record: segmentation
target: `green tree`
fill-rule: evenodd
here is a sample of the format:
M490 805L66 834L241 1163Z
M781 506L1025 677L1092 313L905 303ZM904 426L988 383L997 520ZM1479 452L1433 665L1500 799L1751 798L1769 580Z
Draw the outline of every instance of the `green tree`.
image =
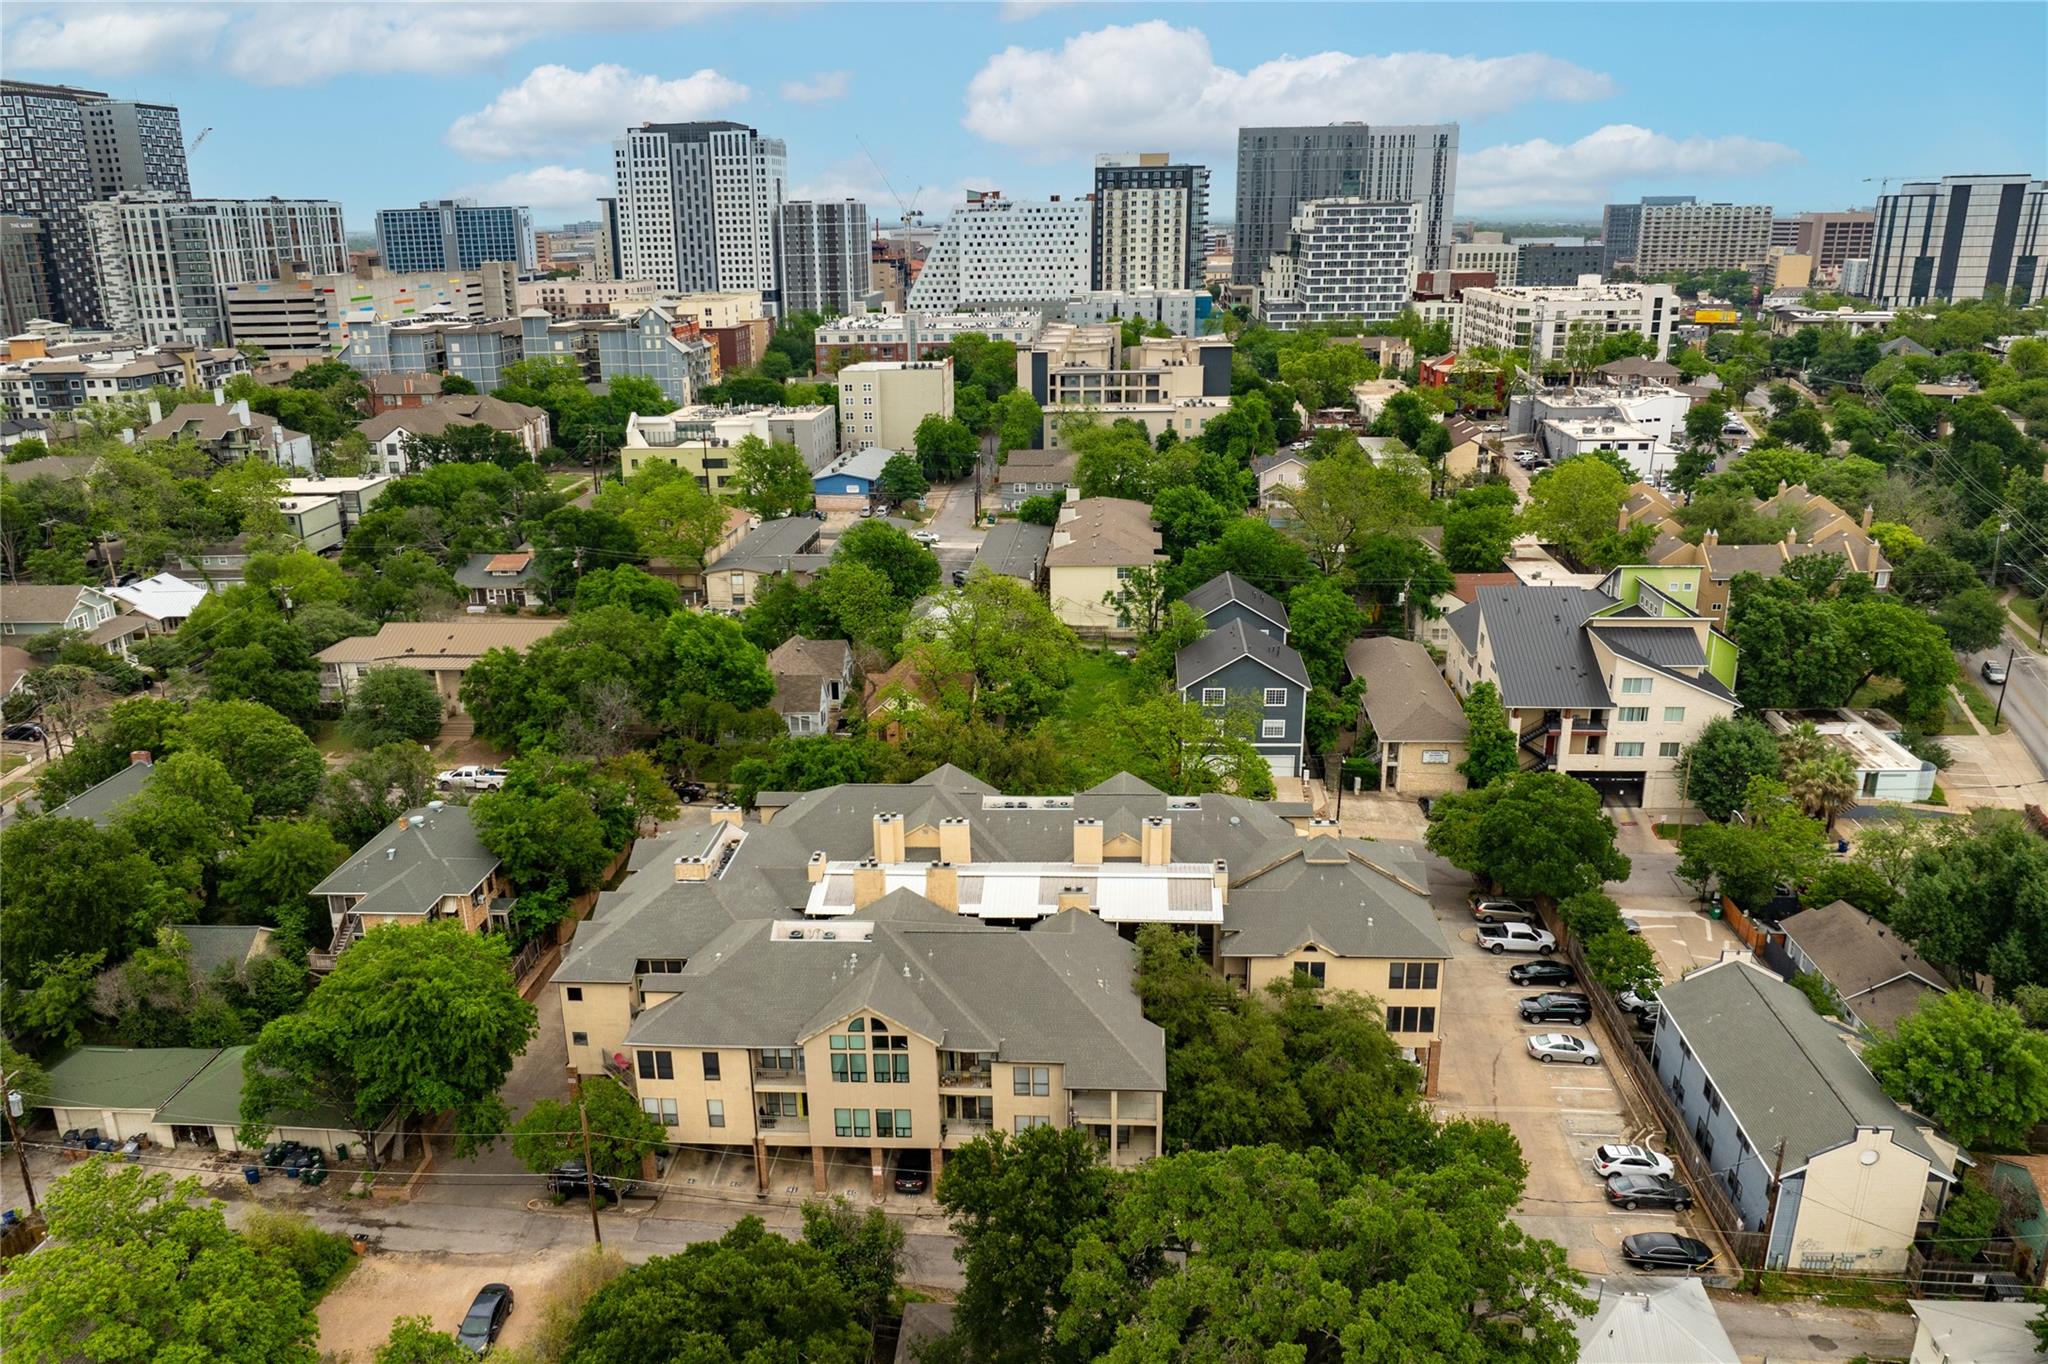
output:
M1407 531L1420 524L1428 501L1428 475L1413 456L1389 455L1376 464L1355 447L1310 464L1299 486L1284 489L1280 496L1310 554L1326 574L1341 566L1346 548L1355 548L1369 535Z
M1641 937L1620 929L1610 929L1586 940L1584 947L1588 969L1592 976L1612 993L1630 991L1646 996L1654 993L1659 980L1659 967L1653 952Z
M196 1177L173 1182L170 1175L97 1157L48 1187L42 1204L49 1236L36 1253L11 1263L8 1294L0 1306L0 1349L23 1360L89 1359L110 1364L159 1364L163 1361L221 1361L225 1364L314 1364L317 1321L294 1270L279 1257L262 1255L227 1226L223 1206L203 1197Z
M342 720L342 732L353 744L366 749L401 741L423 743L432 739L441 729L443 702L431 678L419 670L397 666L372 668L362 675L348 697Z
M923 418L916 427L913 438L915 451L924 473L932 482L949 482L964 477L972 468L979 449L979 443L973 430L962 421L933 413Z
M677 689L712 697L744 710L763 705L774 695L774 679L768 669L765 652L746 638L740 626L729 618L699 613L680 613L670 619L662 639L674 663Z
M1162 565L1137 565L1119 576L1118 586L1104 594L1102 604L1114 609L1118 623L1144 638L1157 631L1168 603L1169 583L1167 567Z
M1602 812L1599 793L1573 778L1556 772L1530 771L1480 789L1440 797L1432 806L1426 839L1429 849L1464 869L1484 877L1511 894L1558 899L1628 877L1630 860L1615 848L1615 824Z
M1154 696L1126 704L1106 704L1098 710L1090 733L1089 753L1105 776L1124 770L1175 796L1225 790L1250 799L1269 799L1273 790L1271 768L1252 740L1257 724L1246 704L1212 709L1172 696Z
M1463 700L1463 708L1468 727L1466 759L1458 766L1471 787L1481 788L1514 775L1520 770L1520 757L1516 735L1510 726L1496 686L1490 682L1482 682L1475 685Z
M654 461L624 481L606 483L593 504L596 509L618 517L634 532L641 552L651 559L662 559L682 570L700 570L714 547L723 542L731 509L699 485L693 476L676 466Z
M1505 560L1517 531L1513 506L1488 505L1467 508L1453 507L1445 511L1442 537L1443 557L1453 572L1497 572Z
M1287 596L1288 641L1300 655L1315 687L1334 692L1343 689L1346 648L1366 630L1366 616L1343 585L1334 578L1316 578L1294 588Z
M631 564L609 568L597 568L583 574L577 583L574 610L581 614L606 606L618 606L652 619L664 621L681 607L680 593L673 583L654 576Z
M736 502L766 519L777 519L810 511L813 504L812 474L794 445L778 441L772 445L754 436L747 436L734 447L732 487Z
M2048 1117L2048 1036L2027 1027L2015 1008L1987 1000L1966 988L1928 996L1890 1035L1880 1035L1865 1048L1864 1060L1889 1095L1934 1119L1948 1136L1967 1148L2024 1149L2029 1130Z
M1934 1242L1938 1248L1934 1258L1955 1261L1972 1261L1985 1249L2003 1218L2003 1204L1997 1195L1974 1183L1966 1182L1957 1185L1938 1221Z
M977 1364L1021 1364L1086 1358L1054 1338L1054 1324L1070 1302L1067 1285L1078 1240L1109 1210L1111 1193L1108 1171L1099 1163L1094 1140L1082 1129L1043 1125L1012 1136L997 1130L948 1153L936 1197L950 1218L967 1283L956 1304L956 1332Z
M217 759L252 799L253 813L259 817L287 816L304 809L318 795L326 768L319 750L303 732L271 708L247 700L199 701L172 727L171 742L178 749L205 753Z
M372 1364L467 1364L475 1358L451 1333L437 1329L428 1315L401 1316L395 1320L384 1344L377 1349Z
M894 1312L897 1282L902 1263L905 1232L877 1206L858 1211L845 1197L836 1195L830 1201L806 1200L802 1206L803 1242L823 1254L839 1282L847 1289L870 1333Z
M576 893L591 887L632 831L632 816L621 787L596 777L588 764L539 755L511 760L503 788L478 795L468 807L478 837L502 862L505 873L517 888L538 888L557 881ZM624 817L607 828L606 809Z
M1043 438L1044 413L1028 392L1014 388L995 400L994 409L999 450L1004 453L1019 449L1036 448Z
M516 434L478 423L449 426L439 434L408 435L404 443L409 465L415 467L448 462L486 462L511 469L533 458Z
M1954 655L1941 629L1924 615L1900 603L1875 599L1842 602L1838 607L1843 631L1861 671L1854 684L1859 687L1878 675L1897 680L1905 688L1901 704L1909 715L1934 713L1941 706L1947 689L1957 676Z
M908 454L894 454L885 462L876 485L877 495L885 501L896 504L921 498L930 490L931 484L917 458Z
M1742 805L1753 778L1776 776L1781 765L1777 739L1765 725L1751 716L1716 718L1703 727L1696 739L1683 750L1677 764L1684 777L1686 798L1696 804L1711 819L1725 823Z
M189 896L207 899L215 884L221 862L247 829L252 801L217 760L197 751L176 752L157 762L142 789L112 809L110 824L133 838L138 849L162 871L169 883Z
M240 923L272 923L303 943L310 916L310 890L346 859L349 851L319 819L265 821L252 829L244 842L231 854L223 869L219 901Z
M814 1246L791 1242L766 1230L759 1218L748 1216L719 1240L695 1244L674 1255L653 1258L604 1286L590 1299L571 1334L564 1364L612 1364L624 1360L686 1359L695 1364L796 1364L864 1364L873 1345L869 1333L856 1318L858 1303L833 1271L831 1258Z
M2002 639L2006 616L2005 609L1996 592L1980 582L1944 598L1933 614L1934 621L1947 637L1952 649L1967 652L1990 649Z
M1538 476L1532 484L1523 519L1527 529L1565 550L1572 558L1584 562L1601 539L1615 530L1622 501L1626 495L1627 481L1602 459L1584 455L1566 460Z
M779 739L764 756L745 759L734 764L725 792L737 804L751 808L760 790L806 791L839 784L881 781L885 770L882 746L874 740L820 736Z
M32 986L41 970L65 958L97 954L117 962L138 944L149 941L180 901L161 873L138 849L131 835L118 828L98 828L84 819L38 817L16 820L0 834L0 860L7 872L0 880L0 936L8 945L0 968L15 988Z
M1043 597L1026 583L1006 575L984 571L972 574L964 585L943 595L943 609L933 614L926 643L911 647L922 676L939 679L965 674L974 677L972 704L974 714L1014 727L1030 726L1058 706L1069 685L1080 647L1074 633L1054 615Z
M1857 800L1859 789L1855 764L1846 752L1832 749L1787 764L1783 776L1790 797L1807 817L1820 821L1824 829L1832 829L1835 819Z
M1024 499L1017 508L1017 516L1019 520L1028 524L1051 526L1056 524L1059 516L1061 500L1048 494Z
M431 757L415 744L391 744L363 753L329 775L318 804L318 814L345 848L361 846L401 814L425 804L434 790L434 765Z
M933 553L896 526L880 520L865 520L849 528L840 538L835 555L835 568L840 560L866 564L881 573L888 581L893 596L906 605L937 585L940 577L940 567Z
M593 1076L582 1082L582 1104L589 1123L589 1157L594 1171L616 1179L640 1179L645 1155L661 1149L668 1141L665 1127L641 1108L637 1100L620 1082L608 1076ZM513 1152L530 1171L544 1174L568 1162L582 1163L584 1148L577 1102L549 1098L538 1101L512 1128Z
M344 1114L374 1163L373 1133L391 1118L406 1132L422 1117L453 1111L458 1154L488 1146L510 1122L498 1092L536 1030L536 1010L520 996L507 966L509 949L501 935L475 935L447 923L375 927L348 948L298 1011L268 1022L244 1058L241 1136L246 1145L259 1144L277 1114L331 1107Z
M1744 800L1742 823L1690 825L1680 833L1678 875L1706 893L1709 887L1752 910L1769 902L1779 886L1801 887L1818 871L1822 860L1822 825L1804 815L1790 799L1783 783L1761 776L1752 779Z
M1910 941L1923 956L1960 982L1988 972L2001 996L2029 985L2048 985L2048 845L2030 831L2016 812L1982 811L1973 816L1966 833L1914 849L1900 883L1900 899L1891 914L1891 927Z

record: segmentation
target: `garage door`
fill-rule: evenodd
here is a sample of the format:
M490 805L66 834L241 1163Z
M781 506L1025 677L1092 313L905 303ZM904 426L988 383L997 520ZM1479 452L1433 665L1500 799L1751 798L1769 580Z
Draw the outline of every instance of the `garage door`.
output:
M1292 778L1299 776L1299 760L1296 754L1277 755L1267 754L1267 759L1273 775L1277 777Z

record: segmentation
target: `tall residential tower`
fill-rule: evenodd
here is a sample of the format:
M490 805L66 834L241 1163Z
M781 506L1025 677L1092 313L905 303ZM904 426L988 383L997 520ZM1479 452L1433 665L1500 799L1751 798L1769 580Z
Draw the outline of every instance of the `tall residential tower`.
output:
M1373 125L1346 123L1315 127L1244 128L1239 130L1233 281L1242 284L1258 283L1273 254L1285 251L1294 219L1304 204L1314 200L1344 198L1417 204L1420 210L1416 249L1418 270L1432 271L1448 269L1459 125Z
M856 312L869 290L870 214L865 203L849 199L836 202L787 201L778 213L778 273L782 308L785 314L811 310L832 319Z
M1934 299L1954 301L1982 298L1991 287L2004 290L2008 301L2022 306L2048 293L2041 257L2048 252L2048 183L2023 174L1945 176L1940 182L1909 182L1878 200L1867 296L1883 306L1915 305Z
M653 282L685 292L757 290L769 306L777 307L776 216L784 200L787 177L787 144L736 122L645 123L614 144L619 278Z
M1102 154L1095 161L1091 272L1093 290L1122 292L1137 289L1201 289L1208 228L1208 168L1196 165L1172 163L1167 152Z
M397 274L474 271L487 262L507 262L529 271L537 269L536 243L530 211L524 206L479 206L474 199L423 201L417 208L379 210L376 220L377 243L384 268Z

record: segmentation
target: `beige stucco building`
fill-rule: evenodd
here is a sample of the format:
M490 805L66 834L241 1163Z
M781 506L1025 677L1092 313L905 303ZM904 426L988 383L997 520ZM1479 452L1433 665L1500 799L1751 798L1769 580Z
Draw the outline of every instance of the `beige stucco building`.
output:
M951 356L933 360L897 361L869 361L844 367L838 372L840 440L842 449L855 450L876 447L899 451L914 451L917 426L929 415L950 419L954 413L954 374Z
M1362 712L1380 770L1379 789L1412 796L1432 796L1465 789L1467 783L1458 766L1467 758L1467 721L1461 704L1445 683L1424 645L1389 635L1356 640L1346 649L1346 666L1351 676L1366 681Z
M1137 569L1165 561L1158 531L1153 528L1149 505L1129 499L1080 497L1071 489L1060 511L1045 558L1050 603L1055 616L1074 629L1098 635L1129 634L1131 628L1105 600Z

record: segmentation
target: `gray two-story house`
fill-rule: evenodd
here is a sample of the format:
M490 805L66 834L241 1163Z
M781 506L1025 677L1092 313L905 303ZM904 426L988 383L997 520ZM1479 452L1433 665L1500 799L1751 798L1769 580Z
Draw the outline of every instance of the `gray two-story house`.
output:
M1280 639L1258 632L1236 617L1183 648L1176 656L1176 686L1183 699L1209 708L1244 707L1254 715L1253 744L1279 778L1302 775L1306 698L1311 683L1299 654Z
M1211 631L1217 631L1233 621L1242 621L1250 632L1270 637L1285 645L1288 639L1289 621L1285 606L1278 599L1226 571L1187 593L1183 600L1202 617Z
M1672 1137L1696 1146L1703 1165L1734 1201L1744 1232L1767 1232L1765 1268L1887 1274L1903 1270L1919 1228L1937 1218L1955 1181L1957 1150L1927 1123L1891 1100L1849 1045L1849 1034L1816 1013L1805 995L1747 957L1727 959L1664 987L1651 1060L1661 1083L1676 1103L1688 1130Z

